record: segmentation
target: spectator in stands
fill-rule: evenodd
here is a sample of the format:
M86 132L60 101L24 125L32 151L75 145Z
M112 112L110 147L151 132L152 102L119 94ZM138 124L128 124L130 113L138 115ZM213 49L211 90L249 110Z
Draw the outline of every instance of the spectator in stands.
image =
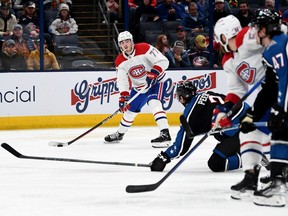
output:
M166 35L160 34L157 38L155 46L164 56L165 54L165 53L170 51L170 48L167 37Z
M22 25L24 33L25 34L29 35L31 38L35 38L39 37L39 27L40 21L39 23L39 18L36 12L36 4L32 1L28 1L24 6L23 14L19 16L19 20L18 23Z
M107 16L110 20L110 23L118 23L119 15L119 4L115 1L117 0L107 0L106 4L107 10Z
M202 18L198 12L197 4L193 2L192 1L189 5L189 9L188 7L189 12L188 16L185 17L181 22L181 23L185 28L193 33L208 31L208 20L206 20L204 16Z
M209 65L209 51L207 48L206 37L203 35L199 35L195 38L194 42L194 46L190 51L189 49L188 55L192 67L208 67ZM217 65L214 65L214 67L217 67Z
M11 4L1 4L0 9L0 40L3 40L12 34L12 30L14 25L17 24L17 20L15 16L16 15L11 14L10 5Z
M236 15L236 16L240 22L240 23L242 27L242 28L248 26L248 25L253 18L254 17L254 13L249 9L248 1L247 0L243 0L239 2L239 10L237 14Z
M138 25L140 21L157 21L159 18L158 14L157 16L157 11L156 7L152 4L152 0L142 0L142 2L136 10L135 15L135 24Z
M157 7L157 11L158 15L159 16L161 21L179 21L181 20L180 11L177 4L172 1L174 0L164 0L164 2L159 4Z
M35 48L33 41L27 36L23 35L23 28L20 24L16 24L13 28L13 34L8 38L13 40L15 44L15 47L18 53L22 55L26 61L28 60L30 52L36 49ZM2 52L4 49L4 47L8 46L6 45L5 44L5 40L2 47Z
M165 55L169 61L169 68L186 68L191 67L190 61L187 53L184 49L184 43L181 41L176 41L174 44L173 48L168 52L165 53Z
M207 19L209 19L209 0L200 0L197 2L198 12L202 15Z
M26 6L28 2L31 1L31 0L15 0L14 4L13 5L13 9L15 12L16 17L18 18L25 7L25 4ZM38 4L38 1L36 0L32 0L36 5L37 2Z
M0 0L0 5L3 4L9 4L9 5L12 10L13 4L12 0Z
M76 34L78 31L78 26L74 18L71 17L69 11L69 6L66 4L64 3L59 6L59 13L57 18L53 21L49 27L49 31L51 34L58 35L65 35Z
M213 17L214 26L215 24L220 18L225 17L230 14L231 14L231 9L229 8L229 4L226 1L222 0L215 0L215 5ZM226 9L225 5L225 1L228 5L228 6ZM227 9L228 8L230 9L230 11Z
M55 55L51 52L48 50L46 40L44 40L44 48L43 46L44 54L44 70L59 70L60 68L57 60ZM37 49L33 51L30 53L27 65L27 69L30 70L40 70L40 48L39 43L40 45L40 40L37 40L35 43Z
M68 4L68 5L71 10L72 4L72 0L45 0L43 1L44 7L44 9L47 10L58 10L60 4L64 3Z
M264 4L264 8L266 8L272 10L276 10L275 7L275 0L265 0ZM279 9L277 12L281 15L282 15L282 11ZM280 2L279 0L279 4L280 6Z
M187 32L185 28L185 27L181 25L176 28L176 38L174 40L170 41L172 45L173 44L174 44L176 40L181 41L184 43L184 50L188 50L192 48L193 46L193 40L187 36Z
M275 0L265 0L264 7L265 8L272 10L275 10Z
M26 70L26 62L23 56L19 53L18 53L16 48L15 41L11 39L9 39L5 41L5 45L4 48L0 54L1 65L1 69L4 70L10 71L21 70Z
M183 19L187 16L189 12L188 9L189 5L192 0L181 0L180 4L179 2L178 5L180 11L180 15L181 19Z

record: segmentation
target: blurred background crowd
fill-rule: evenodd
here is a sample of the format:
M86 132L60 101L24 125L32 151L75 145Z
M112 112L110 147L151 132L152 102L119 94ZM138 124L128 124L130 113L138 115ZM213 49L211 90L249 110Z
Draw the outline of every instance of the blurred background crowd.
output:
M169 67L173 69L202 68L221 68L221 61L223 53L218 44L213 41L213 28L217 20L230 14L234 15L240 20L242 27L246 27L253 18L255 9L262 8L271 8L279 11L282 15L283 24L287 24L288 16L288 0L149 0L72 0L17 0L0 0L0 43L1 47L0 58L0 68L1 72L61 70L91 70L114 69L114 60L119 51L117 36L120 31L128 30L133 34L135 43L146 42L154 46L166 56L170 62Z

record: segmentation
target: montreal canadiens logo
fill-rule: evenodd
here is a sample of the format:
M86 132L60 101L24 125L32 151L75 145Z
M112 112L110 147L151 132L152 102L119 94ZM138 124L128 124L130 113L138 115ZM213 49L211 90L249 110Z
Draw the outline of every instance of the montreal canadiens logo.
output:
M248 63L244 62L242 62L236 69L236 71L239 77L244 81L249 84L252 84L254 81L256 74L256 68L252 68Z
M142 65L138 65L136 66L135 66L129 69L129 73L131 76L132 77L137 78L141 77L145 75L145 67Z

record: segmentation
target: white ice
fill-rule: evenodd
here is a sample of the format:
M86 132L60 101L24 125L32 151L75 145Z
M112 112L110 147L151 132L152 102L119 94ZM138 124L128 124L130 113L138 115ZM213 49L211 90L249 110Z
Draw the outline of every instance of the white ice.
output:
M251 200L243 201L237 201L230 198L230 186L243 179L243 170L221 173L212 173L207 166L207 161L211 154L216 142L213 137L209 137L186 159L174 173L155 190L151 192L132 194L126 193L125 189L127 185L149 184L158 182L179 160L175 160L166 166L164 172L156 173L145 167L137 167L79 163L35 160L21 159L15 157L0 146L0 216L135 216L183 216L188 215L192 216L219 215L248 216L252 215L271 216L287 215L288 207L280 208L260 207L253 204ZM159 135L157 127L131 127L121 143L115 144L103 144L103 136L116 131L116 128L99 127L96 130L67 147L60 148L48 146L48 142L53 141L68 142L84 132L89 128L73 129L55 129L0 131L0 141L7 143L24 155L68 158L114 162L150 163L162 149L151 148L150 140ZM171 133L174 138L179 127L171 127ZM267 175L267 171L262 169L261 176Z

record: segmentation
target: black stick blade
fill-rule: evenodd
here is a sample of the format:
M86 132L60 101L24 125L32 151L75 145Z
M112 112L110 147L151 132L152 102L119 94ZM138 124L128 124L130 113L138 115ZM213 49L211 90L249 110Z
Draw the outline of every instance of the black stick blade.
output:
M126 188L126 192L129 193L133 193L148 192L153 191L158 188L159 184L157 183L153 184L143 185L128 185Z
M6 150L15 156L19 158L23 157L22 156L22 154L17 151L9 145L6 143L2 143L1 146Z

